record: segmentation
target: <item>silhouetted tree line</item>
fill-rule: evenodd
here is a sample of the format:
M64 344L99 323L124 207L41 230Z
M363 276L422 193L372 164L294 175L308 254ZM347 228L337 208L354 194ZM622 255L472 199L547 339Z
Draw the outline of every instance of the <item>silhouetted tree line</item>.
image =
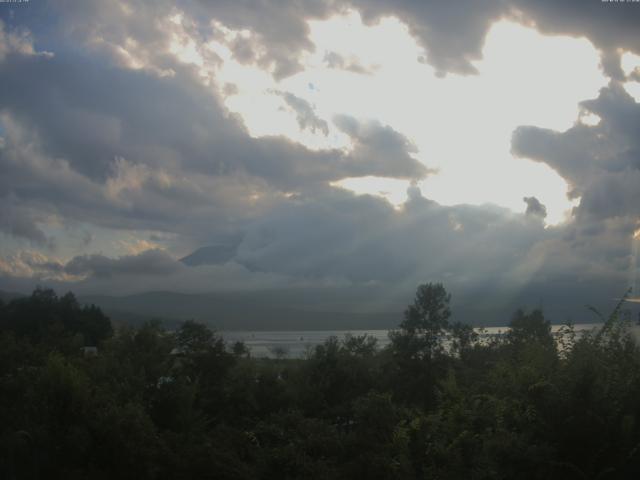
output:
M441 284L421 284L398 329L390 334L390 346L380 350L371 336L331 338L311 351L306 359L253 359L242 343L230 345L204 325L190 320L171 333L158 322L149 322L138 328L123 326L115 332L99 308L80 306L71 293L58 298L53 291L37 289L31 296L0 305L0 478L131 479L545 479L637 478L640 473L640 351L618 307L599 331L579 336L568 325L558 343L541 311L517 311L505 336L479 337L470 326L450 322L449 296ZM87 355L86 346L98 346L98 355Z

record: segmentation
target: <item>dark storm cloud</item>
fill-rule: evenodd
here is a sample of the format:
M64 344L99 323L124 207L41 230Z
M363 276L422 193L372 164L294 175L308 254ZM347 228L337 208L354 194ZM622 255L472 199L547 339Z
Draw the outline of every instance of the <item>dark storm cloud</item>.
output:
M415 192L403 211L398 212L382 199L370 196L355 197L346 191L328 189L297 200L269 213L251 225L238 249L237 261L252 269L307 276L340 276L356 281L414 281L416 276L426 275L441 279L464 276L484 276L495 279L512 266L513 256L525 251L545 234L541 223L528 223L522 217L500 208L463 206L457 207L443 207L420 196Z
M354 162L350 165L353 170L352 176L376 175L412 179L421 179L429 173L428 169L421 163L415 160L410 154L417 152L417 148L405 137L390 127L383 125L376 121L360 122L350 116L336 116L333 121L338 128L351 137L354 147L349 157ZM367 168L371 172L375 171L376 173L366 173Z
M43 216L37 212L25 207L18 199L12 196L9 196L2 199L0 206L0 231L7 234L30 241L33 244L40 247L53 247L53 240L47 237L45 233L38 227L38 222L43 220Z
M548 164L569 182L573 197L582 197L574 213L579 218L585 217L606 218L631 216L640 217L640 106L615 81L611 86L603 89L597 99L583 102L582 107L602 118L597 126L576 125L563 133L532 127L521 127L514 133L512 146L514 153Z
M313 51L313 45L308 38L309 29L306 20L314 18L323 18L336 11L331 1L315 0L295 0L291 1L267 0L256 2L252 0L218 0L211 2L200 0L184 0L178 3L164 0L136 0L114 5L95 0L78 3L72 0L46 2L42 9L52 16L64 16L60 29L68 36L107 50L114 45L122 45L127 38L135 40L142 50L142 57L153 59L159 68L171 68L170 61L158 55L157 51L165 51L169 39L166 30L171 27L165 22L166 18L180 12L184 12L191 31L199 40L214 38L221 40L225 33L212 27L212 21L221 22L226 28L249 31L251 36L235 38L229 46L239 62L256 64L272 71L278 79L300 71L299 57L302 51ZM111 53L118 57L118 49L111 49Z
M316 115L314 108L309 102L288 92L277 92L285 101L290 108L295 111L298 124L301 130L305 130L307 129L314 133L318 131L322 132L326 137L329 133L329 127L327 122Z
M252 204L250 194L263 194L262 206L269 205L271 195L261 180L239 175L205 176L193 172L162 169L144 164L135 164L120 158L115 158L105 181L91 179L77 172L65 161L47 156L29 133L5 119L6 144L0 151L0 190L2 198L13 197L21 199L21 206L41 222L50 216L120 229L172 231L197 237L216 228L223 230L230 227L223 219L233 216L232 221L239 221L257 213L261 208Z
M491 24L501 18L509 18L533 25L541 32L587 38L603 52L603 66L610 75L621 77L618 48L640 53L640 37L637 32L640 21L640 10L635 2L606 2L599 0L541 0L537 1L521 0L472 0L447 2L411 0L394 1L376 0L346 0L343 4L353 5L362 12L365 19L373 22L386 15L396 16L408 25L411 33L416 37L427 53L427 61L442 73L451 72L472 73L476 70L470 62L480 58L485 36Z
M408 204L398 211L382 200L327 187L327 183L347 177L371 175L410 179L423 177L430 172L410 155L415 151L408 139L384 124L340 117L333 123L352 139L353 152L313 151L280 137L251 139L238 117L229 114L192 66L182 64L168 52L172 37L185 29L197 42L224 37L212 19L234 29L247 29L251 35L236 37L229 46L238 60L270 68L278 79L300 69L300 53L314 49L308 38L307 18L324 18L349 6L357 7L369 23L389 14L399 17L426 50L427 60L441 72L473 73L472 61L480 56L484 38L492 20L509 15L547 32L585 35L608 54L609 71L615 70L617 46L638 51L637 9L597 2L505 2L498 0L457 2L381 1L254 1L180 2L185 15L180 28L166 19L178 12L174 2L32 2L10 22L33 29L36 50L52 50L55 56L35 55L24 35L20 48L0 48L0 107L3 143L0 149L0 230L40 245L49 240L41 226L48 216L117 229L174 232L192 244L205 245L215 236L241 237L237 255L224 266L188 268L159 249L113 259L102 255L77 256L67 263L29 255L3 269L2 285L11 285L18 267L32 270L33 278L87 276L79 288L125 292L145 288L211 289L224 283L270 285L327 279L359 283L379 283L408 293L421 281L444 281L458 296L469 298L468 312L492 308L498 291L510 299L569 295L562 301L580 303L577 298L624 288L629 260L629 241L638 213L639 106L615 84L583 107L603 117L598 127L578 125L562 133L524 126L514 134L513 147L516 153L547 163L564 177L581 201L572 222L545 229L540 219L491 206L441 206L421 196L416 187L410 188ZM325 132L324 125L309 105L286 96L302 127ZM543 206L528 197L528 211L542 216Z
M0 91L0 108L5 114L5 147L0 150L0 168L4 173L0 186L1 196L16 195L34 208L110 227L162 230L204 236L216 228L225 229L258 213L277 198L280 190L289 191L350 176L373 175L423 177L427 170L407 154L408 142L389 128L376 127L352 128L357 143L363 139L376 145L380 154L367 156L360 146L351 154L335 151L314 152L280 137L252 139L234 116L227 116L218 100L185 69L166 79L145 71L123 70L80 56L63 53L55 56L9 55L0 65L0 72L7 86ZM257 194L262 198L259 205L252 205L249 197ZM215 221L228 218L226 227Z
M386 285L390 296L396 293L410 294L417 284L427 281L442 281L454 294L457 316L473 323L509 312L521 305L538 306L541 299L547 301L545 308L554 321L564 321L569 317L584 320L583 304L586 291L594 301L606 300L622 294L627 287L629 258L629 230L634 223L617 219L603 221L600 232L585 233L586 223L545 228L542 222L498 207L482 206L441 206L424 198L415 189L403 211L395 211L380 199L366 195L354 198L346 192L328 190L273 211L249 227L238 249L237 262L254 271L279 273L297 278L344 278L356 284Z
M638 33L638 26L640 22L640 10L635 2L609 2L598 0L541 0L533 1L519 0L513 3L522 13L525 22L534 24L542 33L565 34L577 37L583 36L587 38L604 53L603 66L610 75L621 76L617 49L621 49L640 52L640 37Z
M212 19L230 28L250 32L249 36L237 38L229 45L238 61L257 64L264 68L271 68L276 78L286 77L300 70L300 54L315 49L309 38L308 20L323 19L351 8L357 9L367 22L374 23L384 16L395 16L404 22L426 52L426 60L440 72L474 73L472 61L480 58L485 36L492 23L501 18L509 18L534 25L542 32L587 38L603 51L603 64L609 73L621 76L617 48L640 52L640 41L636 33L640 17L640 9L632 2L603 2L599 0L541 0L533 2L524 0L464 0L452 2L411 0L390 1L382 0L268 0L257 2L250 0L219 0L215 2L200 0L184 0L178 4L168 1L132 0L123 4L112 5L98 1L75 2L71 1L44 2L28 9L17 9L18 18L26 18L46 31L51 30L50 23L59 24L58 29L71 37L91 43L93 47L123 45L126 39L135 39L144 58L153 58L159 68L170 68L170 61L156 53L165 49L168 40L166 18L180 11L185 12L192 34L202 40L212 37L220 39L223 33L211 28ZM111 51L118 56L117 48Z
M537 217L544 218L547 216L547 211L545 206L535 197L524 197L523 200L527 205L526 209L525 214Z
M607 88L602 89L597 99L583 102L581 107L601 117L600 123L594 126L578 124L562 133L533 127L521 127L514 133L512 146L514 153L548 164L567 180L571 188L571 195L580 201L573 211L572 221L559 229L560 236L539 245L538 249L545 252L545 261L539 265L539 273L552 281L573 276L575 284L588 290L604 292L617 288L619 297L639 273L633 271L635 261L631 254L631 239L637 227L640 213L640 107L614 80ZM568 291L574 287L558 285Z
M30 252L22 252L19 257L19 260L32 269L35 274L39 276L42 275L46 276L63 274L65 270L65 265L57 260L52 260L42 255Z
M434 1L404 0L391 2L382 0L351 0L344 3L355 7L362 13L365 22L374 23L384 16L395 16L408 25L411 34L416 37L427 54L426 61L432 65L441 73L451 72L464 73L474 73L475 69L470 62L480 58L485 36L491 23L501 15L505 8L504 2L497 0L452 1L448 2Z
M241 171L267 179L286 188L309 182L335 180L351 175L386 175L398 165L400 176L420 174L421 164L406 156L401 144L409 144L388 128L351 129L358 140L364 135L378 146L395 152L387 159L390 165L381 165L380 158L370 161L359 157L354 158L337 151L312 152L283 138L252 139L234 117L226 115L217 98L186 72L171 78L162 78L140 71L126 71L99 64L82 57L60 55L55 57L13 56L0 64L0 71L6 86L0 93L0 107L9 112L27 128L37 132L43 148L52 156L63 158L78 172L93 179L104 180L110 172L114 157L119 156L133 162L168 168L176 167L208 174L223 174ZM306 122L324 129L310 114L308 106L297 102L295 106Z
M301 1L295 0L281 2L271 1L259 2L226 0L212 4L201 2L208 14L235 28L245 28L259 33L261 46L266 46L263 62L275 62L277 76L288 75L298 70L296 59L301 51L314 49L307 38L308 28L304 20L325 18L348 8L357 8L367 22L374 23L384 16L395 16L408 25L410 31L418 40L427 53L426 60L442 73L450 72L473 73L475 69L470 62L480 58L485 36L491 24L502 17L513 18L535 26L542 32L587 38L605 53L604 63L609 73L619 73L619 60L616 52L618 48L640 52L640 39L636 32L640 20L640 9L632 2L605 2L598 0L541 0L533 2L525 0L467 0L451 2L411 0L390 1L376 0Z
M186 267L158 250L114 259L99 255L79 256L62 266L39 259L32 264L37 278L49 278L61 275L86 276L81 282L72 284L75 290L126 293L153 290L206 291L217 288L291 288L297 285L330 283L342 286L347 296L351 285L384 285L383 293L369 303L385 306L387 301L409 297L416 284L427 281L443 281L454 294L457 318L475 322L490 318L495 321L497 312L508 313L518 306L544 299L547 312L555 321L563 321L569 315L581 320L580 299L587 290L594 299L621 294L627 279L629 224L614 219L589 232L585 223L545 229L541 223L496 207L480 206L443 207L422 197L415 190L403 211L394 211L386 202L371 196L356 196L339 190L328 189L298 198L271 211L246 227L237 255L225 266ZM562 298L550 294L558 291L572 294Z
M244 291L260 290L267 288L294 288L306 285L304 281L276 274L251 272L241 265L232 261L219 265L209 265L190 267L175 259L165 251L157 249L113 258L98 254L76 256L66 262L34 252L26 251L7 257L0 257L0 285L2 289L27 292L39 285L45 285L60 291L72 290L77 293L98 293L106 295L123 295L153 291L182 292L199 292L208 293L219 290Z
M232 29L248 29L252 34L251 38L238 41L234 46L234 52L238 60L257 64L263 67L271 67L276 78L281 78L292 74L300 70L299 58L301 51L312 51L314 46L308 37L309 31L307 20L325 18L337 11L332 0L296 0L290 1L266 0L259 2L251 0L220 0L213 2L200 0L191 2L197 18L214 18Z
M92 277L102 278L109 277L116 275L141 275L145 274L156 275L166 275L174 273L182 266L165 252L160 250L148 250L137 255L133 255L125 256L115 259L100 255L94 255L78 256L69 261L64 267L64 272L73 275L88 275Z
M222 168L216 150L224 150L225 143L233 143L244 137L242 129L230 119L226 119L211 94L191 79L161 78L141 71L121 70L81 56L67 56L63 53L52 58L37 56L13 56L0 63L0 71L5 85L0 94L0 107L10 112L28 128L37 131L44 148L53 156L65 158L77 171L91 178L105 178L114 156L134 157L141 162L164 166L179 165L187 156L191 168ZM218 148L209 153L208 147L221 144Z

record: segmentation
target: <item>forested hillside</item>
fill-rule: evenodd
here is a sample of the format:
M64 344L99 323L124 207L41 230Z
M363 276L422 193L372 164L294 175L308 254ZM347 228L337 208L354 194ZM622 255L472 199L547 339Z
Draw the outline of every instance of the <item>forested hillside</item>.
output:
M242 343L230 345L204 325L189 320L172 332L151 321L138 328L122 327L114 331L107 317L96 307L82 307L71 293L60 297L50 290L36 290L31 296L0 304L0 478L273 479L400 479L413 478L470 479L528 479L638 478L640 463L640 352L618 307L600 330L578 337L568 325L559 341L551 335L550 325L541 311L515 312L507 335L481 341L469 326L451 322L450 297L441 284L420 285L388 347L379 349L370 337L333 338L315 348L305 360L253 359Z

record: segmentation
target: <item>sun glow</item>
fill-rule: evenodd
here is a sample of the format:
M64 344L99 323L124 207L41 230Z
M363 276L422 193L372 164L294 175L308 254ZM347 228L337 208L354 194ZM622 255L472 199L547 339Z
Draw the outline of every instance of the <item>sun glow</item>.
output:
M625 75L625 76L629 76L635 71L640 69L640 56L632 52L624 52L621 56L621 67Z
M624 52L621 56L621 67L628 80L623 83L623 87L628 94L638 103L640 103L640 77L640 56L631 52Z
M223 60L215 72L219 88L234 85L223 95L227 109L240 115L252 136L281 135L314 149L351 148L350 138L331 121L336 115L348 115L361 120L374 119L397 130L418 147L414 157L438 172L417 183L425 196L445 205L494 203L522 213L525 209L523 196L535 196L547 207L547 224L562 222L575 203L567 199L567 183L547 165L516 157L511 152L511 137L517 126L526 125L563 131L580 122L586 125L596 125L600 118L579 108L579 102L596 96L608 79L601 72L597 50L585 39L545 36L533 29L505 21L495 23L487 35L482 59L474 63L479 74L468 76L450 74L440 78L431 66L421 61L424 52L403 23L394 18L386 18L374 25L365 25L356 11L326 20L309 22L309 38L316 48L302 58L303 71L279 81L259 66L238 63L224 42L211 42L210 47ZM334 184L358 193L380 195L395 204L403 202L410 182L389 178L363 177L358 179L345 179ZM283 98L284 91L306 103L313 114L328 125L325 131L302 128L296 117L297 113ZM251 36L249 32L227 31L228 36Z
M331 186L342 188L353 191L357 194L366 194L379 196L385 199L396 208L398 208L407 201L406 188L407 182L403 180L389 178L370 176L366 177L356 177L344 179L337 182L332 182Z

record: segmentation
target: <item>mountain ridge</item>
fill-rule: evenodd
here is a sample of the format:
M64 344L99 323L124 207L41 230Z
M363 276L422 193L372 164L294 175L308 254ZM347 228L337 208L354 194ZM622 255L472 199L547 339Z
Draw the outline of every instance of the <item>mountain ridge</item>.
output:
M132 317L137 319L136 323L146 318L156 318L171 323L192 319L205 323L219 330L334 330L392 328L398 324L398 314L393 312L366 312L350 311L346 308L340 309L338 305L327 305L326 310L300 305L286 306L277 298L270 298L270 292L259 292L203 293L197 294L161 291L156 291L123 296L93 295L84 295L79 297L80 303L97 305L116 322L130 322ZM278 292L277 296L290 294L290 292Z

